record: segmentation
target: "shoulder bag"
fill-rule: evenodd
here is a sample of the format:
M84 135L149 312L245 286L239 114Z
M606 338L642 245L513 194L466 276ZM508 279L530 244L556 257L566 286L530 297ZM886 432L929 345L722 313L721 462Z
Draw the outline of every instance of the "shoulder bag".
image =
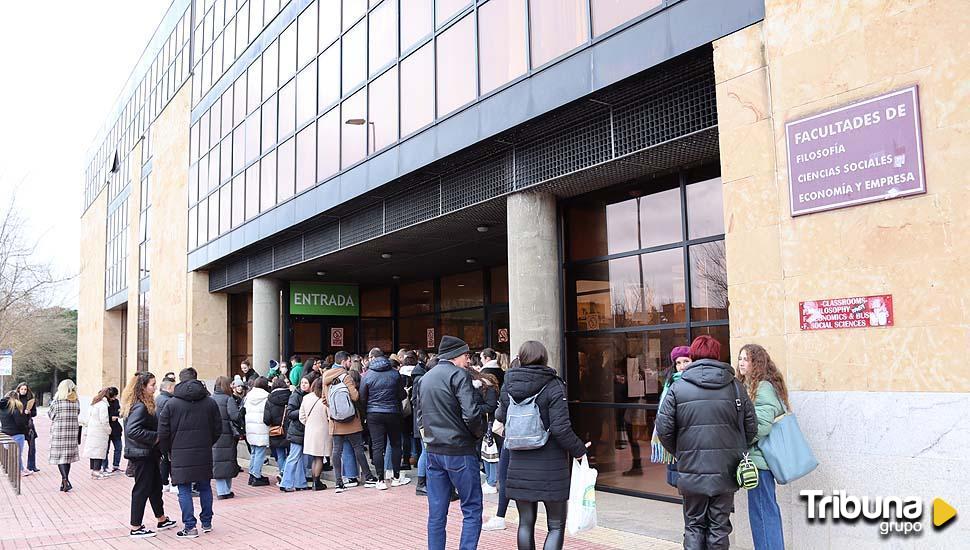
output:
M801 478L811 472L818 466L818 462L811 449L798 424L795 414L785 409L785 413L774 419L772 428L768 435L758 441L757 445L762 452L766 462L774 477L779 484L786 484Z
M284 427L287 414L288 410L288 405L284 407L284 408L280 424L270 427L269 432L269 436L274 437L282 437L286 436Z

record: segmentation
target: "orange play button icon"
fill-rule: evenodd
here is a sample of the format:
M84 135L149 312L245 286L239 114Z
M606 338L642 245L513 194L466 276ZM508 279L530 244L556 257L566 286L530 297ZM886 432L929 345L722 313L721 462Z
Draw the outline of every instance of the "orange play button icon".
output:
M957 515L957 510L944 500L936 497L933 501L933 523L935 527L941 527Z

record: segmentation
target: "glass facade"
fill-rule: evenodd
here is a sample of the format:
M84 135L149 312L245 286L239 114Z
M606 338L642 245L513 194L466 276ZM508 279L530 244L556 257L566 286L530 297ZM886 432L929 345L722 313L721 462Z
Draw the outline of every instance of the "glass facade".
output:
M128 254L128 202L127 198L107 217L106 249L105 296L111 296L127 288L127 274L126 270Z
M267 45L233 83L218 87L222 91L191 126L189 196L190 251L212 241L238 225L347 169L525 75L591 42L597 36L659 5L657 1L537 0L314 0L274 37L266 37ZM276 0L207 0L198 4L201 15L196 15L193 97L198 105L239 55L289 3ZM310 159L312 134L316 134L315 158ZM236 186L247 191L221 192L223 186Z
M665 466L650 463L650 441L660 394L670 372L669 351L701 334L710 334L722 343L722 359L730 360L721 184L717 164L644 182L635 182L571 200L563 205L566 264L566 373L569 384L573 426L582 439L594 442L590 452L600 469L599 484L623 490L675 497L677 491L665 483Z

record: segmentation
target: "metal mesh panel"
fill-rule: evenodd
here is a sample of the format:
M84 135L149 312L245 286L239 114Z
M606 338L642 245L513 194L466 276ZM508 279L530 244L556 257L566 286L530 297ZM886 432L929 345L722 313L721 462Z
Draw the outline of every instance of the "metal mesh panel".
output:
M284 267L300 262L303 258L303 241L301 236L282 243L274 247L274 254L273 265L274 269L278 269Z
M383 202L376 205L356 212L349 216L340 219L340 248L346 247L380 235L382 233L383 219Z
M334 222L308 232L304 236L304 253L306 259L316 257L333 251L337 249L339 245L339 224Z
M514 188L517 190L579 170L608 160L612 155L611 133L608 109L603 107L598 114L581 125L564 129L527 144L517 147L515 155L515 177Z
M273 248L267 248L250 256L249 267L249 275L251 278L268 273L273 269Z
M385 204L385 224L384 231L389 232L428 220L439 215L440 205L440 197L438 180L434 179L416 187L407 190L387 200Z
M219 267L214 267L209 270L209 280L208 284L210 292L224 288L226 285L227 270L226 266L217 266Z
M512 188L513 164L513 151L509 150L486 159L442 177L442 190L441 205L442 215L510 192Z
M248 277L248 261L245 257L229 265L227 271L227 279L226 284L231 285L245 281Z
M617 106L614 110L614 120L617 157L621 156L707 128L717 126L716 99L713 72L705 72L672 85L662 93L654 94Z

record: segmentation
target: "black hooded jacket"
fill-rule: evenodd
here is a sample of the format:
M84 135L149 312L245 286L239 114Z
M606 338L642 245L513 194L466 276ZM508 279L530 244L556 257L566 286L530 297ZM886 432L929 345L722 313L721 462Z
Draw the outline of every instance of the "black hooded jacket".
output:
M307 394L297 387L289 396L286 409L287 421L285 428L285 438L290 442L302 446L304 442L305 427L300 418L300 409L303 397Z
M568 500L571 477L571 457L578 458L586 454L586 447L572 429L564 384L552 368L542 365L524 365L507 371L495 417L500 422L505 423L511 396L518 402L538 394L535 402L538 406L543 425L550 431L548 441L542 448L524 451L510 450L510 457L506 493L509 499L533 502L562 502Z
M210 481L213 477L213 460L212 447L220 438L222 431L222 420L218 405L211 397L204 384L197 380L187 380L176 385L173 396L159 414L158 438L161 450L168 453L171 461L171 482L175 485L199 481Z
M16 409L12 412L8 410L9 398L3 397L0 401L0 431L7 435L27 435L29 428L30 417L29 413L25 413Z
M158 454L158 427L156 415L150 413L144 404L140 400L135 400L124 422L124 434L125 438L124 455L127 460L153 458L153 453Z
M680 380L671 385L656 418L656 431L663 446L677 458L678 488L682 495L716 496L737 491L736 470L741 458L753 441L757 433L757 417L747 393L735 379L734 371L730 365L710 359L702 359L689 364ZM745 433L741 433L736 399L740 399Z
M283 415L289 399L291 395L291 391L287 388L279 388L271 390L264 408L263 417L263 423L270 427L275 426L279 426L283 421ZM275 447L288 447L288 443L285 436L274 437L270 435L270 446Z
M412 408L413 433L418 438L420 427L418 423L418 410L420 406L418 394L419 390L419 383L421 379L427 372L424 363L419 362L414 368L411 373L412 384L410 397Z
M481 453L478 443L484 432L484 401L481 393L474 388L470 374L447 360L442 360L419 379L419 395L420 405L416 414L418 425L424 428L423 438L429 452L439 454L459 456L477 456Z
M360 400L364 405L367 413L401 414L401 404L406 395L403 377L392 366L390 360L384 357L378 357L371 360L367 371L362 378L361 384L359 388Z
M216 387L212 398L218 404L221 421L221 434L216 443L212 446L213 468L213 476L217 479L233 479L239 471L237 456L237 441L233 434L230 424L239 420L239 408L234 398L221 392L220 388Z

